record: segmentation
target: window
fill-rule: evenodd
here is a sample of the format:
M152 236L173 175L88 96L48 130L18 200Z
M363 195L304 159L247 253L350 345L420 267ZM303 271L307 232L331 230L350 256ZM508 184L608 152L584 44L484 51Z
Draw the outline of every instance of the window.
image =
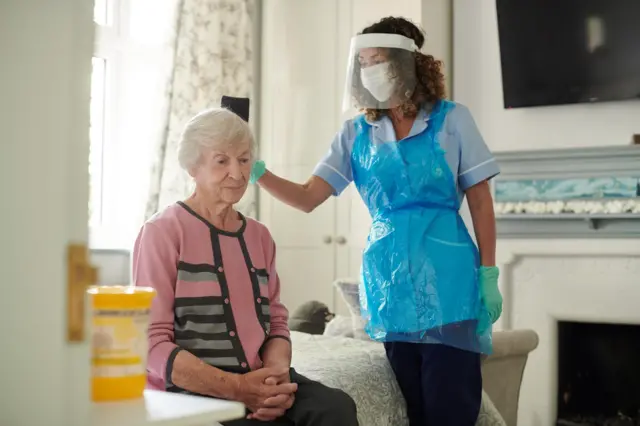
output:
M148 193L152 164L156 157L155 151L163 136L168 106L168 86L173 65L173 40L178 0L94 0L94 20L96 27L96 39L91 82L90 175L90 201L89 205L90 247L105 249L129 249L142 222Z
M94 21L97 25L102 26L107 26L111 24L112 10L113 2L109 0L94 0Z

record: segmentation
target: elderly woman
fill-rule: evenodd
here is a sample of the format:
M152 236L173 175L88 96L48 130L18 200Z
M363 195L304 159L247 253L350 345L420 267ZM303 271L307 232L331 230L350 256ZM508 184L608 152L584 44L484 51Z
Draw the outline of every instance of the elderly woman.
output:
M151 310L151 322L149 330L148 388L201 395L243 402L249 411L247 418L226 423L235 426L290 424L301 426L358 426L355 404L345 393L310 380L290 369L291 347L287 323L288 311L280 301L280 284L276 269L274 240L265 226L235 211L233 207L246 191L253 162L254 140L246 122L228 109L214 108L198 114L185 126L179 145L179 164L195 181L195 190L189 198L168 207L154 216L142 227L134 247L133 278L136 285L154 287L158 293Z

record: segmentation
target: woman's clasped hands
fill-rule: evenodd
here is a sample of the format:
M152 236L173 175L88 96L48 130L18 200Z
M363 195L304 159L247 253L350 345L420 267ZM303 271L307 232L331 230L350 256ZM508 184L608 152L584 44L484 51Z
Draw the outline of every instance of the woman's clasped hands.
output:
M263 368L238 376L237 394L233 399L243 403L250 412L247 418L263 421L272 421L283 416L288 409L293 405L298 384L290 382L289 368L279 368L263 367Z

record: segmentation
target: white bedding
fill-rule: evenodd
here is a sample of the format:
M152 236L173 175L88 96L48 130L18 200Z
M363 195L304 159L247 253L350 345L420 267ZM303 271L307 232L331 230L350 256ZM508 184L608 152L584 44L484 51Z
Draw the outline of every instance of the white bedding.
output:
M405 405L392 371L386 359L384 349L380 343L350 338L314 335L292 332L293 354L292 366L301 374L331 387L338 388L348 393L356 401L360 426L407 426ZM483 391L483 400L477 426L507 426L487 395Z

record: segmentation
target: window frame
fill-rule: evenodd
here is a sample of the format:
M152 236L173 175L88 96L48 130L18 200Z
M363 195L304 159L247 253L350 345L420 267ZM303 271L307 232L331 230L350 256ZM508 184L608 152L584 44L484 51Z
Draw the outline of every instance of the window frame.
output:
M127 73L128 58L138 60L142 57L146 63L164 64L172 46L147 44L134 38L130 33L131 12L134 0L108 0L107 26L95 23L95 38L94 57L106 59L106 77L104 94L103 141L101 153L100 188L90 190L100 194L100 220L89 224L89 245L92 249L109 250L131 249L133 243L130 232L122 226L122 209L129 208L119 201L122 190L122 171L119 165L127 151L127 130L124 107Z

